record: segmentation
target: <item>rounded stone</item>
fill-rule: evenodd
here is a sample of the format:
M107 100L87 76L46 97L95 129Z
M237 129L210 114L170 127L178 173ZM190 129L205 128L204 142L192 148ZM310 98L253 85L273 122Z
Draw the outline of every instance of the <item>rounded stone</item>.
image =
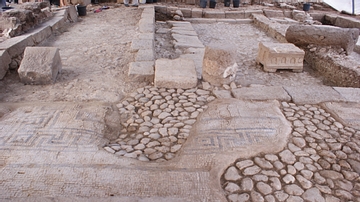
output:
M228 196L229 201L232 202L241 202L239 201L244 202L249 201L250 197L250 195L246 193L242 194L232 194Z
M285 150L281 152L280 151L279 155L281 159L281 161L288 164L292 164L296 161L296 157L295 156L292 152L288 150Z
M225 188L225 190L231 193L233 193L239 191L240 191L240 187L236 184L231 182L227 184Z
M264 169L272 169L273 167L273 165L268 161L262 158L256 157L255 156L254 162L259 166Z
M261 194L255 191L251 191L251 195L250 193L252 201L260 202L264 202L264 199Z
M244 160L236 163L236 167L241 170L244 168L254 165L254 162L251 160Z
M283 191L276 191L274 194L276 198L280 201L284 201L290 196L288 194Z
M283 177L283 181L287 184L294 183L295 181L295 180L294 176L290 175L291 174L287 174Z
M265 156L265 160L266 159L272 162L279 160L277 159L279 158L275 155L271 154L266 154Z
M245 168L243 172L244 175L254 175L260 172L261 170L261 168L255 165L255 166Z
M271 181L270 185L272 186L274 190L280 190L282 189L281 180L280 182L279 178L275 177L272 177L268 179Z
M257 189L263 194L266 195L271 193L272 192L272 188L267 184L263 182L258 182L256 185Z
M161 158L163 155L164 154L160 152L156 152L154 153L153 153L149 155L149 159L154 160Z
M325 202L325 200L321 194L318 188L312 188L307 190L306 190L304 194L303 193L302 198L306 201L310 201Z
M304 190L299 187L299 186L295 184L290 184L292 185L286 185L284 188L285 192L291 195L301 196L304 192Z
M242 179L241 184L241 189L244 191L251 191L253 189L254 185L253 180L247 177L247 178Z
M233 166L232 166L228 168L224 176L225 179L231 181L236 181L241 179L241 177L238 172L237 168Z

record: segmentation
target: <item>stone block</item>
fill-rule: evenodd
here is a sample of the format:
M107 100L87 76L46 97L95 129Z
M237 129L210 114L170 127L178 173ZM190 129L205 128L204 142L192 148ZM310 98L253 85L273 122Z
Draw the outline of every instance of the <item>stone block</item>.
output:
M338 27L347 28L356 28L360 29L360 20L354 19L349 17L339 16L338 16L335 21L335 24L334 25Z
M189 22L194 23L205 23L209 24L213 23L217 23L217 19L205 18L191 18L186 20Z
M225 18L225 12L223 11L205 11L204 13L204 17L207 18Z
M152 39L133 39L131 44L130 51L137 51L141 49L153 49L154 47L154 40Z
M137 52L135 61L139 62L140 61L154 61L155 57L154 56L154 49L141 49Z
M282 10L275 10L267 9L263 9L263 11L266 17L267 16L268 18L283 17L284 17L284 14Z
M204 46L200 40L199 40L197 36L191 36L176 34L172 34L172 36L174 39L175 40L174 43L175 48L192 48L190 47L199 48L204 48Z
M337 15L331 14L326 14L324 19L327 24L334 25L335 25L335 22L337 18Z
M314 20L321 22L323 22L325 17L325 13L310 13L310 15L313 19Z
M53 32L60 29L65 26L65 21L63 17L61 16L56 16L51 19L45 22L44 21L44 25L48 26L50 27L52 32Z
M183 17L186 18L191 18L192 16L192 12L191 8L179 8L179 10L183 13Z
M344 98L336 91L332 88L327 86L298 86L294 87L286 86L284 88L288 93L291 97L293 102L297 104L318 104L323 102L340 101L344 100Z
M34 42L28 33L23 35L19 36L8 39L3 42L0 43L0 50L7 50L7 51L12 58L23 54L24 51L27 46L33 46L34 44Z
M271 72L276 72L277 69L290 69L296 72L302 72L303 68L303 63L305 52L297 47L293 44L289 43L274 43L268 42L264 43L260 42L259 45L259 50L257 58L257 62L262 64L264 67L264 71Z
M255 100L259 101L264 100L272 100L289 101L292 99L291 98L285 90L280 86L260 86L258 87L248 87L233 89L232 92L235 98L245 100Z
M172 30L189 30L193 31L194 29L191 24L190 22L180 21L168 21L166 22L172 26Z
M245 11L241 10L243 11L225 11L225 18L234 19L245 19Z
M292 18L292 11L288 10L284 10L283 12L285 17L290 18Z
M203 10L199 8L193 8L192 11L192 17L190 18L202 18L203 16Z
M78 20L78 16L77 11L74 5L70 5L67 7L67 11L68 17L67 15L67 20L71 22L71 23L79 21Z
M220 86L224 84L228 84L233 81L234 81L237 68L236 62L235 58L236 48L230 45L216 44L211 44L205 48L204 58L203 63L203 70L202 75L204 80L216 86ZM233 67L235 63L236 67Z
M171 32L174 34L186 35L191 36L197 36L197 35L196 31L192 30L188 30L178 29L174 28L176 29L172 29Z
M205 48L189 48L184 51L184 54L180 55L180 58L185 58L193 60L193 61L195 65L197 76L198 79L200 79L202 78L202 74L203 60L204 56Z
M145 81L148 82L152 82L154 79L154 61L141 61L139 62L131 62L129 66L129 70L128 75L130 80L135 81L141 82Z
M253 24L254 22L254 20L250 19L235 19L237 24Z
M245 10L245 14L244 12L245 18L251 18L252 14L261 14L262 16L263 12L262 10Z
M168 7L167 8L167 16L173 16L173 13L177 12L175 11L178 10L178 7L174 7L170 6Z
M337 87L333 87L342 97L346 99L347 102L360 102L360 88L353 88Z
M154 19L148 18L143 18L139 20L139 31L142 33L154 33L154 29L155 25Z
M165 88L179 88L186 89L193 88L197 86L197 78L194 61L190 59L178 58L173 60L169 59L160 59L156 60L155 67L155 78L154 82L156 87Z
M185 3L191 5L195 5L196 4L196 0L186 0Z
M7 70L9 69L9 65L11 62L11 58L7 52L6 50L0 50L0 80L3 79L6 74Z
M216 19L218 23L219 22L233 24L241 22L236 20L237 19L226 19L222 18L220 19Z
M35 29L28 33L32 36L35 44L38 44L49 37L52 33L51 27L46 25L40 25L39 27Z
M50 47L27 47L24 52L24 56L22 61L18 70L19 76L22 83L27 84L40 85L51 84L55 82L57 76L61 71L62 67L61 60L58 48Z
M213 90L212 92L216 98L221 99L226 99L233 98L231 94L231 91L225 90Z

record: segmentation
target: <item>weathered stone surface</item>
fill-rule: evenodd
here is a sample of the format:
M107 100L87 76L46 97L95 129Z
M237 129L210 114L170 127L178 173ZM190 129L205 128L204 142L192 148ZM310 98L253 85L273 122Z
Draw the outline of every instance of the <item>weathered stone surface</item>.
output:
M9 64L11 63L11 59L9 55L6 50L0 50L0 79L3 79L6 73L9 68Z
M141 20L140 18L139 25L139 31L143 33L154 33L154 29L155 25L154 18L142 18Z
M320 192L317 188L312 188L307 190L306 190L304 194L302 195L303 199L305 199L307 201L321 202L325 202L325 200L322 196Z
M292 99L291 98L288 94L282 87L278 86L263 86L259 87L246 87L234 89L232 91L233 96L238 99L251 100L274 100L289 101Z
M193 61L195 65L197 76L198 79L201 79L202 77L203 57L204 59L205 48L189 48L184 51L184 54L180 55L180 58L190 59L193 60Z
M213 93L218 99L223 99L232 98L231 92L227 90L214 90Z
M268 152L275 152L282 148L286 141L286 137L291 131L289 124L279 109L279 103L275 101L259 102L243 101L235 99L218 99L210 103L208 109L198 117L198 120L194 126L196 130L192 139L184 146L186 151L199 150L217 154L233 152L243 152L249 155L253 153ZM249 167L245 167L242 163L235 164L239 169L243 168L242 172ZM209 143L210 140L215 138L221 142L221 146L217 143ZM248 169L246 173L257 174L260 170L257 172ZM203 142L200 147L199 141ZM252 161L245 161L250 164ZM231 141L226 141L231 138ZM262 117L260 120L258 117Z
M259 50L258 55L256 60L264 66L264 71L271 72L276 72L277 69L290 69L294 71L303 71L303 63L305 52L297 47L293 44L289 43L281 43L259 42Z
M284 14L282 10L275 10L267 9L263 9L263 11L266 17L271 18L280 17L284 17Z
M342 28L331 26L325 26L323 25L319 26L315 25L311 26L303 25L292 25L287 29L285 37L286 37L287 41L296 45L306 45L310 44L325 45L338 46L342 48L346 51L348 55L351 54L359 37L359 29L353 28L350 29L346 28Z
M294 102L300 104L307 104L312 103L312 104L330 101L339 101L343 100L343 99L339 93L332 88L331 87L323 86L317 87L311 86L301 86L293 87L285 86L284 88L289 94Z
M160 59L156 60L155 67L155 80L154 82L156 87L177 88L181 88L186 89L195 87L197 84L197 76L194 62L189 59L179 58L174 60L168 59Z
M219 86L225 84L229 84L235 79L235 75L237 70L237 66L235 58L236 49L234 47L228 46L225 47L222 45L211 44L205 48L204 58L203 63L203 79L211 84Z
M346 101L351 102L360 102L360 89L358 88L353 88L337 87L333 87L342 97L346 99Z
M190 47L199 48L204 48L204 46L200 40L199 40L197 36L192 36L177 34L172 34L173 37L175 41L174 42L174 47L177 48L192 48Z
M145 81L152 82L154 79L154 62L152 61L142 61L140 62L132 62L131 64L130 62L128 75L131 80L136 81L141 81L139 82Z
M58 48L46 47L27 47L24 53L24 57L18 70L19 76L21 80L24 84L32 84L36 85L51 84L55 82L57 76L61 71L62 67L61 60Z
M133 39L131 45L130 49L132 50L130 51L137 51L141 49L154 49L154 40L152 39Z
M207 18L225 18L225 14L224 11L212 11L206 10L204 14L204 17Z
M288 150L285 150L281 152L280 151L279 155L281 159L284 163L291 164L293 164L296 160L296 158L294 154Z
M236 168L232 166L233 167L228 168L228 169L225 174L224 176L226 180L235 181L239 180L240 178L241 180L241 177L238 172Z
M244 19L245 17L245 12L243 11L225 11L225 18L234 19Z
M344 103L330 102L326 102L328 103L324 103L325 108L328 110L338 118L340 119L340 121L346 125L357 129L360 130L360 103Z
M153 61L155 58L154 53L154 49L141 49L137 52L135 61L137 62L144 61Z

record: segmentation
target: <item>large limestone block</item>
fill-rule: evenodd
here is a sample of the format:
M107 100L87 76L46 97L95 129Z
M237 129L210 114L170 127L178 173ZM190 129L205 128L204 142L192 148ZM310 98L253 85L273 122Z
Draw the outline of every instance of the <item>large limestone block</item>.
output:
M293 44L289 43L279 43L263 42L265 43L259 42L259 51L257 59L257 62L262 64L264 67L264 71L271 72L276 72L277 69L290 69L296 72L302 72L303 68L303 63L305 52L297 47Z
M237 68L235 57L236 50L235 47L230 46L226 46L218 44L211 44L205 48L203 63L203 67L202 74L204 80L214 85L219 86L224 84L228 84L233 81L234 81Z
M285 37L287 41L296 45L303 45L314 44L319 45L338 46L346 50L347 54L351 54L359 37L359 29L355 28L347 29L349 28L341 28L332 26L328 26L320 25L322 26L312 25L292 25L287 29Z
M205 48L189 48L184 51L185 54L180 55L180 58L185 58L192 59L194 62L196 69L197 74L197 78L200 79L202 78L202 74L203 60L204 56Z
M156 60L155 65L155 80L154 82L156 87L173 88L178 88L187 89L196 87L197 83L197 76L193 60L184 58L179 58L172 60L163 58Z
M18 70L19 76L22 83L27 84L41 85L46 84L51 84L55 82L57 76L61 71L62 67L61 60L58 48L50 47L27 47L24 53L24 57Z
M9 68L9 64L11 63L11 59L9 55L6 50L1 50L0 53L0 79L3 79L6 74L6 73Z
M199 40L197 36L192 36L176 34L172 34L172 36L174 39L174 44L175 48L192 48L190 47L199 48L203 48L204 46L200 40Z
M232 94L233 94L235 98L243 100L271 100L289 101L292 99L291 98L285 90L280 86L261 86L257 87L246 87L242 88L232 89Z
M135 81L144 82L142 81L152 82L154 78L154 62L152 61L140 61L138 62L134 62L130 63L128 75L130 79L130 80Z

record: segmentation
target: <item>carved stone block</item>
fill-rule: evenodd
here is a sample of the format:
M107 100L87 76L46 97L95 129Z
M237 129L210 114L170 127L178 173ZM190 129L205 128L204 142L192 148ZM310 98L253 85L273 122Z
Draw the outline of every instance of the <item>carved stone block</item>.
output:
M259 43L259 50L257 59L257 63L261 63L264 67L264 71L271 72L275 72L279 69L290 69L296 72L303 72L303 63L305 52L297 47L293 44L289 43Z

